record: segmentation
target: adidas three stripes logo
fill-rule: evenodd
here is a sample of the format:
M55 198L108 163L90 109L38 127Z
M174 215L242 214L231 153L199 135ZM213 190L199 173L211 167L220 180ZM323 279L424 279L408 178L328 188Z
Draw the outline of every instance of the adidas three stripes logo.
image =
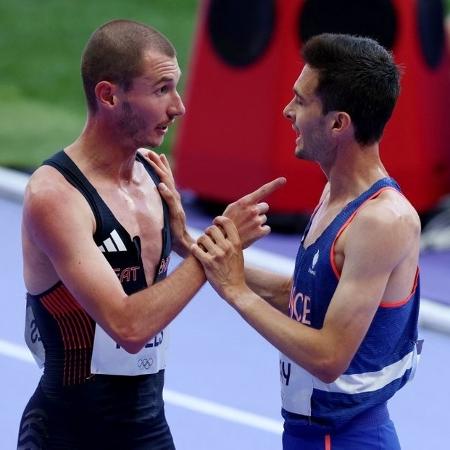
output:
M103 241L103 244L98 246L98 247L101 251L102 252L110 253L115 252L127 251L127 250L122 240L116 230L115 229L110 233L110 237Z

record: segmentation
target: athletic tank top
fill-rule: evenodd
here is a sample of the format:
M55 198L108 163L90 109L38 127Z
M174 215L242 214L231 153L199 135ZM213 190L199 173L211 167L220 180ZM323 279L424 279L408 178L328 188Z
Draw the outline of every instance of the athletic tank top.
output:
M136 354L129 354L111 339L80 305L67 289L61 281L40 295L27 294L27 315L25 336L26 341L39 365L44 366L44 374L40 382L45 392L57 391L62 387L83 384L95 374L135 376L157 373L165 367L165 354L167 343L166 331L162 330L148 342L142 350ZM138 235L132 238L118 221L96 190L64 151L60 151L42 164L56 168L87 200L95 216L96 228L93 238L96 244L117 275L126 293L130 295L147 287L147 282L141 257L141 244ZM171 252L171 240L167 205L163 202L164 225L162 231L162 249L158 266L151 284L155 283L166 277ZM136 160L143 165L155 183L159 184L159 179L147 161L138 152Z
M394 304L380 304L366 335L346 371L332 383L327 384L318 379L284 355L280 353L280 373L283 416L287 422L295 423L298 415L309 416L320 423L332 427L338 427L347 423L355 417L368 410L384 403L413 376L422 344L417 342L417 330L420 292L419 287L419 276L417 270L415 282L410 294L407 298ZM304 241L312 222L312 217L303 235L297 256L289 305L290 318L317 329L322 328L326 313L339 281L339 275L334 262L334 246L338 237L355 216L364 203L376 197L386 189L400 190L396 182L388 177L378 181L365 192L345 206L314 243L305 248Z

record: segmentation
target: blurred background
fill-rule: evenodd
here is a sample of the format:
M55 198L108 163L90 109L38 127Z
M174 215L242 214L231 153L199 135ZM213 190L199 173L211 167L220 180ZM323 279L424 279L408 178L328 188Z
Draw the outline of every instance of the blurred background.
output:
M153 25L169 37L177 49L180 67L184 73L180 83L183 91L196 21L198 0L98 0L93 2L86 0L1 0L0 8L0 165L23 169L34 169L45 158L72 141L78 136L85 121L85 106L80 73L80 60L83 49L91 33L102 23L117 18L128 18ZM167 152L173 139L169 136L162 149Z
M128 0L71 1L67 0L2 0L0 9L0 165L30 172L47 157L74 140L84 125L85 107L80 77L80 55L90 34L100 24L115 18L129 18L151 24L167 35L177 48L179 63L183 73L179 87L187 107L187 114L170 132L160 151L171 155L179 187L184 191L193 193L205 205L222 205L276 176L285 175L289 181L287 187L272 197L272 224L282 231L300 231L313 208L324 183L323 175L314 164L292 164L293 133L280 111L290 99L292 85L302 65L299 53L302 43L310 36L324 31L347 32L374 37L393 52L396 60L404 69L401 98L381 145L383 159L388 169L421 214L424 224L437 212L447 207L447 195L450 190L450 129L447 116L450 99L449 29L445 37L444 18L450 14L450 0L347 0L341 3L330 0Z

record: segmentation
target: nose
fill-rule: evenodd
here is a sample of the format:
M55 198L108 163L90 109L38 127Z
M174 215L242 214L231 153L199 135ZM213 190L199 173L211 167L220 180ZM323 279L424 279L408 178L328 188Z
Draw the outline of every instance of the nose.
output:
M174 100L169 112L171 116L175 117L177 116L181 116L185 114L185 107L181 98L177 91L175 93Z
M288 119L289 121L294 122L295 119L291 108L293 100L291 100L285 107L283 111L283 113L284 117Z

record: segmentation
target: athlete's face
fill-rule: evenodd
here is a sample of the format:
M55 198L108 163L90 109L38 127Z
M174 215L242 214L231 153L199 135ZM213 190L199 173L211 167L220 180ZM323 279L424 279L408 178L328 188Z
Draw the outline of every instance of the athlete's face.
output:
M286 106L283 112L284 116L292 123L292 127L296 133L297 137L295 141L295 155L299 158L307 160L312 160L322 163L329 163L333 157L332 153L334 147L328 132L329 118L322 113L322 102L316 93L316 89L318 85L318 72L307 65L305 65L299 77L296 81L293 88L294 96L290 103Z
M144 69L142 75L134 79L131 88L127 91L119 90L120 100L119 111L116 117L117 125L123 138L136 148L145 147L153 148L161 145L169 127L177 116L184 114L185 110L184 106L176 88L181 74L176 58L172 58L153 51L146 51L144 58Z

